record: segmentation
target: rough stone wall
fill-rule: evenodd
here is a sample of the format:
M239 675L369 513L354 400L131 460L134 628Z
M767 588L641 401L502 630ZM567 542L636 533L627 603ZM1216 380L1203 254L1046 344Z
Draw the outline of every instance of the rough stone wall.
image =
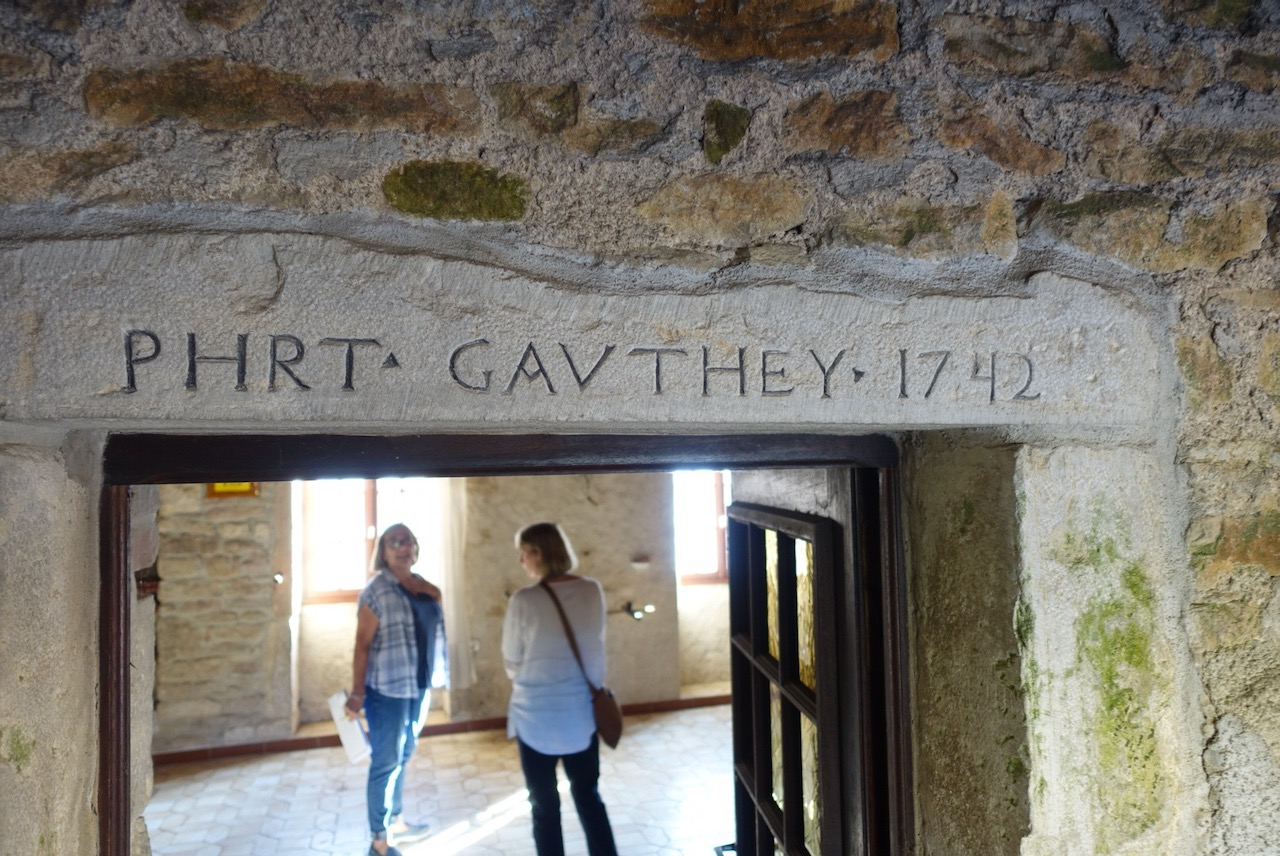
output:
M178 485L161 487L158 572L161 579L156 618L156 695L154 752L227 745L290 737L298 723L291 674L289 483L263 483L259 497L206 498L204 485Z
M1028 773L1030 765L1019 643L1014 631L1020 574L1014 492L1014 448L974 447L937 434L913 439L904 469L904 481L909 485L906 508L913 674L911 690L919 853L955 856L1019 854L1023 837L1030 831Z
M466 556L470 616L477 682L473 687L451 693L452 716L463 719L505 716L511 686L502 664L500 648L502 622L509 593L532 582L517 564L513 536L521 526L547 519L561 524L577 552L583 574L601 581L609 614L606 632L609 684L623 704L673 699L679 695L680 668L671 518L671 479L666 473L648 475L589 475L467 479ZM626 601L655 605L656 611L639 622L617 612ZM648 567L633 567L632 560L647 555Z
M1275 630L1278 327L1275 187L1280 180L1280 10L1272 0L1128 0L1119 4L1027 2L771 4L645 0L587 7L555 2L418 3L96 0L92 2L3 4L0 24L0 231L10 244L54 238L199 231L202 235L287 229L527 271L553 247L588 271L557 286L585 292L644 280L650 287L697 278L689 293L712 294L746 283L804 281L806 291L897 300L884 283L970 298L1024 294L1030 273L1049 270L1126 295L1168 300L1185 388L1157 426L1175 436L1156 466L1185 468L1184 490L1150 513L1187 524L1171 540L1196 574L1190 590L1158 578L1173 615L1189 614L1190 640L1209 725L1202 761L1210 796L1206 839L1223 852L1241 852L1275 839L1275 814L1259 786L1277 780ZM43 381L34 353L53 311L25 300L2 306L17 345L6 363L0 414ZM110 264L81 246L76 257L4 254L0 298L8 298L35 266L68 271L66 302ZM230 267L221 282L230 311L250 316L278 298L282 275L265 241L261 276ZM1145 830L1127 845L1092 823L1078 829L1080 852L1144 847ZM82 835L84 808L56 799L63 835ZM84 710L92 677L74 670L59 689ZM1033 754L1033 801L1037 774L1059 782L1052 754ZM53 465L35 473L54 494L74 493ZM18 772L21 804L39 805L45 791ZM56 419L83 403L55 402L29 417ZM1053 816L1032 811L1033 824L1052 840ZM218 258L218 248L193 240L188 251ZM88 782L90 771L76 767L62 783ZM1053 429L1018 435L1053 445Z
M350 689L357 609L355 603L309 604L300 607L298 639L298 674L299 722L319 722L328 720L331 716L327 703L329 696L341 689Z
M1056 243L1153 271L1214 270L1263 244L1277 162L1278 11L1271 2L1132 1L1121 4L898 4L872 0L777 5L651 0L588 7L506 0L477 11L472 4L185 2L7 5L0 53L6 108L0 120L0 199L9 202L244 205L310 213L399 211L415 217L516 222L520 240L609 257L678 259L686 265L720 267L728 262L799 263L816 247L844 247L940 262L987 253L1003 259Z
M1187 285L1177 328L1178 349L1187 385L1178 451L1188 476L1190 519L1186 534L1187 558L1196 572L1188 612L1191 644L1204 681L1208 737L1203 763L1211 786L1215 821L1211 842L1216 852L1266 852L1280 837L1280 605L1280 389L1280 265L1272 255L1232 267L1221 277L1197 277Z
M93 456L76 449L77 440L56 433L16 431L7 427L0 429L0 648L5 652L0 669L0 854L94 853L98 824L92 797L96 789L98 581L96 565L84 557L96 556L97 484L83 477Z

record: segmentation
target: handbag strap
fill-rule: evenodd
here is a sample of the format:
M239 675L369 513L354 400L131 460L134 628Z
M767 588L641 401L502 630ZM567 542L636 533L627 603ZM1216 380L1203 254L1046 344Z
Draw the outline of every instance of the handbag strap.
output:
M589 680L576 641L575 636L559 599L545 579L539 584L550 596L560 617L573 654L586 681L593 694L600 690Z

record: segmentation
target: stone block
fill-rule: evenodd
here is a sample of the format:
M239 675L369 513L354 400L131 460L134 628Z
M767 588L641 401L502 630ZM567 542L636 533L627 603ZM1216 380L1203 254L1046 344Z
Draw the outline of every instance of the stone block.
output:
M902 154L911 143L911 135L898 115L896 94L885 91L862 91L836 99L826 90L789 107L785 119L788 132L788 149L794 153L814 151L845 154L854 158L886 158Z
M1223 519L1221 535L1207 565L1210 576L1224 572L1224 565L1257 567L1273 577L1280 577L1280 508L1263 508L1245 517Z
M507 82L494 85L491 91L497 103L499 124L505 129L529 139L560 134L578 123L580 98L578 85L572 82L558 85L538 85L519 82Z
M943 53L948 61L965 68L978 68L1018 77L1040 74L1052 74L1076 79L1091 80L1113 78L1126 68L1126 64L1107 37L1089 27L1062 20L1041 22L1012 17L946 14L935 23L943 38Z
M418 216L446 220L519 220L525 215L528 193L525 180L517 176L503 174L477 163L411 161L388 173L383 180L383 191L388 203L397 210Z
M1246 170L1280 164L1280 125L1265 128L1246 130L1226 130L1209 127L1192 127L1172 133L1156 143L1156 156L1165 160L1182 176L1198 178L1213 170Z
M1253 90L1265 93L1273 93L1280 85L1280 55L1272 53L1259 53L1247 51L1236 51L1228 64L1227 74L1230 79Z
M806 196L783 179L773 176L763 176L747 179L730 176L708 176L675 181L666 185L639 207L640 213L665 225L676 232L696 240L731 246L752 243L783 232L804 221L808 201Z
M246 63L233 63L219 57L176 61L158 69L95 68L88 76L83 94L90 115L118 125L144 125L165 118L186 119L213 130L235 130L280 126L366 130L387 127L420 133L447 134L469 133L474 127L480 104L472 93L458 88L432 84L393 87L376 81L341 81L315 84L298 75Z
M1194 410L1228 401L1232 396L1235 373L1231 362L1223 358L1211 340L1206 337L1184 337L1176 339L1175 348L1178 364L1189 393L1189 403Z
M711 100L705 107L703 117L703 135L702 146L704 154L709 162L716 165L720 164L724 157L736 147L745 135L751 120L751 111L743 107L717 100Z
M851 245L887 247L899 255L921 258L933 258L971 254L984 250L983 230L986 217L983 206L933 206L921 200L906 200L847 215L838 232L839 237Z
M1185 269L1218 270L1227 262L1258 250L1267 232L1268 202L1262 199L1244 199L1211 209L1207 214L1174 210L1172 204L1153 195L1129 192L1089 194L1071 203L1053 201L1045 205L1037 218L1054 235L1095 254L1115 256L1129 263L1159 272L1168 272Z
M1253 0L1162 0L1163 11L1170 20L1214 28L1228 28L1238 26L1247 19Z
M1280 403L1280 333L1268 331L1262 334L1261 346L1259 352L1258 383L1261 389L1274 401Z
M22 150L0 157L0 202L29 202L60 194L77 194L84 191L90 181L117 168L133 162L141 156L133 143L112 139L91 147L64 151Z
M257 20L269 5L269 0L188 0L183 6L182 10L185 17L193 23L214 25L230 31L236 31Z
M644 151L658 142L666 129L664 124L649 118L631 118L603 117L582 121L566 131L563 138L566 144L594 157L604 154L633 155Z
M1127 66L1119 77L1120 81L1135 86L1168 94L1181 103L1189 103L1219 79L1215 60L1198 44L1182 43L1174 45L1171 49L1158 50L1147 40L1141 39L1126 52Z
M1121 184L1137 185L1173 179L1179 175L1179 170L1160 155L1152 143L1142 140L1138 130L1125 127L1111 121L1101 120L1090 124L1084 133L1080 156L1088 174Z
M895 54L899 47L896 5L878 0L837 0L833 3L813 0L785 3L759 2L734 2L730 0L647 0L647 13L640 21L645 29L695 50L703 58L715 61L735 61L749 59L801 60L825 57L868 57L881 63Z
M939 137L947 145L972 151L989 158L1007 169L1037 175L1046 175L1061 171L1067 162L1063 153L1029 139L1019 128L999 124L984 115L970 114L962 118L945 122Z
M51 57L44 52L31 50L23 51L0 50L0 82L8 83L46 77L50 74L52 63Z

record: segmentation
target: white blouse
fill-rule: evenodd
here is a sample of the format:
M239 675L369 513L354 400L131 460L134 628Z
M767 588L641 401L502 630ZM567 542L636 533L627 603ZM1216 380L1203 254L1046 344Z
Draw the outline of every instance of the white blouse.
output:
M549 594L536 584L517 590L510 598L504 620L502 647L505 668L513 683L508 713L508 737L515 737L542 754L560 756L585 751L595 730L589 689L568 642L561 619ZM580 577L550 583L563 607L573 630L588 676L597 687L604 683L606 667L605 646L605 607L602 587L595 579Z

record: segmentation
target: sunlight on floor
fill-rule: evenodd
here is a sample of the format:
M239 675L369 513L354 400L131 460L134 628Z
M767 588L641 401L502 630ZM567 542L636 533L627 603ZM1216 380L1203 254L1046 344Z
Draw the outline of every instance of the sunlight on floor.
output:
M398 845L404 856L452 856L466 852L467 848L481 842L518 818L529 815L528 792L523 789L477 814L472 820L455 824L439 834L415 843ZM562 782L560 790L563 794L568 792L567 782Z
M366 766L349 764L341 748L158 767L154 794L144 814L155 856L365 856L369 847L364 795ZM712 856L715 847L733 841L732 777L730 707L724 705L628 718L626 735L617 750L601 750L601 790L620 851L628 856ZM397 846L405 856L525 856L532 851L529 809L515 746L502 732L474 732L426 738L408 767L405 789L406 816L432 824L429 837ZM562 820L567 854L586 853L582 831L562 776Z

